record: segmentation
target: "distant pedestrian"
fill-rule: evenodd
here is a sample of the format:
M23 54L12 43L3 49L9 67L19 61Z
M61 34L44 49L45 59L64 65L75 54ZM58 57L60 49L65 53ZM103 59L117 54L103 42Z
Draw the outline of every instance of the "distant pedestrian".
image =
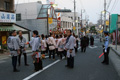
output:
M109 55L108 57L110 49L109 44L109 37L108 33L110 32L104 31L105 38L104 43L103 49L104 55L104 59L102 63L107 64L105 65L109 65Z
M45 38L45 37L42 33L41 38L42 38L41 43L41 50L42 58L45 58L45 54L46 52L47 46Z
M50 35L46 35L45 38L46 44L47 46L46 51L47 55L49 52L49 48L48 41L47 43L48 37Z
M79 41L78 36L75 36L76 41L75 42L76 46L75 44L75 51L77 54L78 50L78 45Z
M67 36L67 34L64 34L64 53L66 60L67 58L67 52L65 48Z
M10 51L12 58L13 72L18 72L20 71L16 68L17 64L17 57L20 52L19 51L20 47L19 49L19 44L17 39L16 36L17 35L16 30L13 30L11 33L11 34L8 39L7 42L8 48Z
M67 33L68 36L66 42L66 46L65 47L67 51L67 63L66 67L73 68L74 68L74 61L75 51L74 47L75 41L75 39L72 35L72 31L70 30L68 30Z
M56 45L58 42L59 36L57 34L55 39ZM57 55L58 56L59 56L58 47L57 45L55 51Z
M86 36L87 40L87 48L89 45L89 39L88 35Z
M25 42L26 44L26 40L22 35L22 31L21 30L17 33L19 34L18 39L20 49L20 53L18 57L18 64L19 62L18 66L22 65L21 64L21 56L23 53L24 57L24 60L25 66L29 66L27 63L27 58L26 47Z
M49 39L48 37L48 42L47 40L49 47L49 59L51 59L51 55L53 55L53 59L55 60L55 55L56 43L54 38L54 34L51 33Z
M81 38L81 52L86 52L87 43L87 39L85 35L84 37Z
M90 36L90 44L93 48L94 42L94 37L92 36Z
M58 51L60 58L61 60L62 58L63 54L66 58L66 55L64 53L64 41L62 37L62 35L60 35L60 36L57 43Z

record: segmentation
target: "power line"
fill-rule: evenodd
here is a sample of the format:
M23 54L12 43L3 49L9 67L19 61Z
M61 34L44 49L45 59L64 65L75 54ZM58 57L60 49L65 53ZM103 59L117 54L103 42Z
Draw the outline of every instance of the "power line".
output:
M15 12L16 12L19 1L20 0L17 0L17 2Z
M83 0L79 0L81 4L81 7L85 10L85 14L88 15L86 9L85 9L83 4L82 1Z
M108 4L107 9L108 10L112 1L113 0L110 0Z
M115 0L113 5L110 11L111 12L114 10L117 0Z
M117 0L116 2L116 6L115 4L113 11L112 9L112 13L115 9L119 1L120 0Z

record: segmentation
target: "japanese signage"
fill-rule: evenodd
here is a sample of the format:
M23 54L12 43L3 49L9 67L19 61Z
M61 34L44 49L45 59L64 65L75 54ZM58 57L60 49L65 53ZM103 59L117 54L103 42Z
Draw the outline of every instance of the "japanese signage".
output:
M51 24L53 23L53 19L52 18L48 18L48 23Z
M73 30L76 30L76 27L74 25Z
M112 33L115 29L116 31L117 24L116 24L118 20L118 14L113 14L111 15L110 28L110 33Z
M16 17L15 13L10 13L4 12L0 12L0 22L9 23L15 23L16 21Z
M106 21L106 25L108 26L109 25L109 21Z

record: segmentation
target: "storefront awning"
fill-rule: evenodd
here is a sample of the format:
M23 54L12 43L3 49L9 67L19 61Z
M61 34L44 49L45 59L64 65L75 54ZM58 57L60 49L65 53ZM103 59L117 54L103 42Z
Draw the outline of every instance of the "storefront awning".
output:
M9 31L16 30L12 27L14 26L0 26L0 31Z

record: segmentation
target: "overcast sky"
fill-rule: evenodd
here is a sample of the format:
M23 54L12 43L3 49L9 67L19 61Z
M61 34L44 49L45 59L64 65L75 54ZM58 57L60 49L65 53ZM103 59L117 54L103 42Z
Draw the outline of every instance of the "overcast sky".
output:
M100 12L104 10L104 5L103 7L104 3L104 0L76 0L76 4L77 10L76 8L77 12L79 12L80 14L81 10L81 9L85 9L86 13L84 13L83 18L85 18L85 15L89 15L89 18L90 22L96 23L97 21L100 17ZM108 11L109 11L113 14L120 14L120 0L111 0L107 0L107 4L109 4L109 1L111 1L110 7L109 7ZM74 8L73 1L75 0L55 0L55 3L58 4L58 8L62 8L71 9L73 12ZM15 0L16 5L18 3L26 3L31 2L42 1L43 4L46 4L46 0ZM115 6L113 6L114 4L115 2ZM112 11L110 10L113 9Z

